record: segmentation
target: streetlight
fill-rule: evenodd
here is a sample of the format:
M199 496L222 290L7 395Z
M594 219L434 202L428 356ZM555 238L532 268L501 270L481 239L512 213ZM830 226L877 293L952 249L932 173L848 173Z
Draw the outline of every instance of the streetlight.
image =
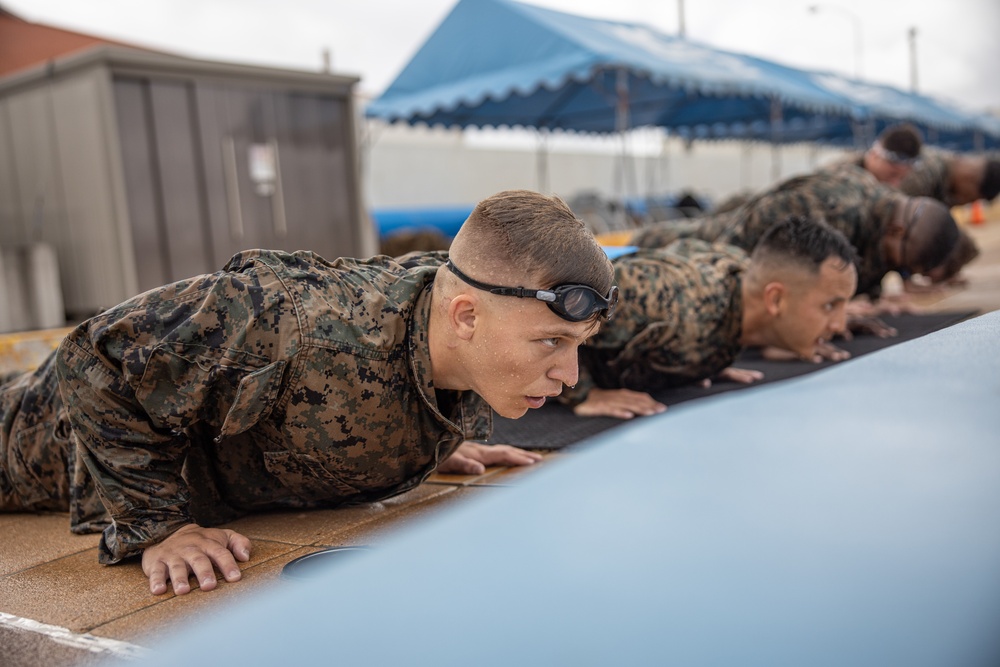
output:
M848 17L852 22L854 27L855 65L855 79L861 79L862 75L862 55L863 47L861 19L853 12L837 5L811 5L808 9L810 13L816 14L821 11L829 11L838 12Z

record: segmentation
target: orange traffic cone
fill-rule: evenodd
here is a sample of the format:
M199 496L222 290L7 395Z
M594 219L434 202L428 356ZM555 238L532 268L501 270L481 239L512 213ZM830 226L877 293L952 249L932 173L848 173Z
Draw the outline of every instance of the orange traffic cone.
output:
M973 225L982 225L985 221L985 217L982 204L982 200L976 200L971 204L970 219L970 223Z

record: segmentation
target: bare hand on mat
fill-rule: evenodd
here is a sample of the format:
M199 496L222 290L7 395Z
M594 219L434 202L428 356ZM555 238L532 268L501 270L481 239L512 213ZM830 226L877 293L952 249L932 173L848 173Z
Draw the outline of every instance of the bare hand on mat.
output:
M499 465L508 466L517 466L530 465L542 459L540 454L508 445L486 445L465 440L456 451L437 468L437 472L449 474L479 474L484 472L487 466Z
M827 342L820 342L815 346L813 355L809 357L801 357L795 353L785 349L771 346L763 348L761 353L763 358L772 361L790 361L798 359L813 363L820 363L825 360L836 361L842 361L850 358L851 354L847 351L832 344Z
M731 366L724 369L717 374L714 380L723 381L730 381L742 384L752 384L763 379L764 373L756 370L736 368ZM706 388L711 386L711 380L706 380L704 385Z
M665 412L667 406L655 400L649 394L626 389L603 389L595 388L590 390L585 400L574 407L574 413L579 416L608 416L623 419L629 419L639 416L645 416Z
M142 567L150 582L150 590L155 596L167 592L167 580L171 582L175 594L182 595L190 592L189 574L193 574L204 592L217 587L216 568L222 573L226 581L235 582L241 578L241 572L235 561L248 561L250 556L250 539L229 529L206 528L193 524L188 524L175 532L158 544L144 550L142 557Z
M848 318L848 332L851 334L869 334L874 335L880 338L894 337L899 333L895 328L890 326L878 317L872 315L870 316L857 316ZM845 334L845 338L850 339L851 336Z

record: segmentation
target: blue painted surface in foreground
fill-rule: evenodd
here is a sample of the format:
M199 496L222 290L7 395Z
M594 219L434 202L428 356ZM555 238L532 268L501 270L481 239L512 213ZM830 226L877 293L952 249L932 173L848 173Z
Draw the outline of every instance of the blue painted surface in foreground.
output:
M306 585L284 585L170 638L143 665L270 665L289 661L355 665L876 665L997 665L1000 656L1000 311L806 377L677 408L597 438L588 447L506 489L409 528L370 553L340 564Z

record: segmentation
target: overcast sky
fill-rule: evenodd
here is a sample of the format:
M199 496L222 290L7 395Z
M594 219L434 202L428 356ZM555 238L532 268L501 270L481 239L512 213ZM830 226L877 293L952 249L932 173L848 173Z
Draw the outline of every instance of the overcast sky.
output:
M320 69L323 48L331 49L334 72L361 76L360 91L373 95L381 93L453 7L457 0L61 0L0 0L0 5L25 19L196 57L304 69ZM854 75L856 36L860 32L862 77L908 90L910 83L910 55L907 33L911 26L917 29L918 89L923 93L940 97L973 109L1000 108L1000 0L832 0L818 3L808 0L684 0L687 38L720 48L757 55L797 67ZM679 28L678 0L532 0L532 4L588 16L643 23L673 35ZM808 8L818 4L817 13Z

